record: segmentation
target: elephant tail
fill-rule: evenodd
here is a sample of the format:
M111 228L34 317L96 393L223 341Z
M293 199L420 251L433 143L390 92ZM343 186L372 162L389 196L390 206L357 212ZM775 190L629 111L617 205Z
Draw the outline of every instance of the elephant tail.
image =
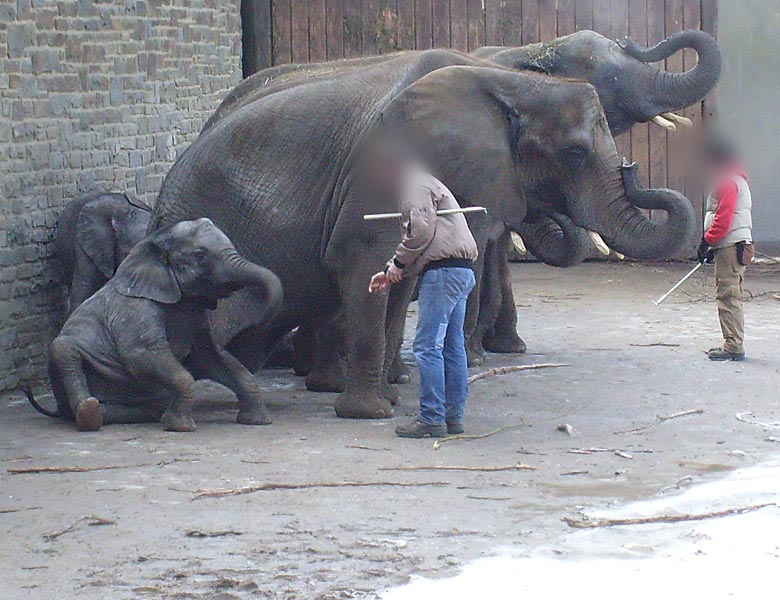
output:
M36 400L31 390L28 386L24 386L26 387L21 388L30 403L35 410L42 414L52 418L65 418L60 412L56 411L51 411L41 406Z

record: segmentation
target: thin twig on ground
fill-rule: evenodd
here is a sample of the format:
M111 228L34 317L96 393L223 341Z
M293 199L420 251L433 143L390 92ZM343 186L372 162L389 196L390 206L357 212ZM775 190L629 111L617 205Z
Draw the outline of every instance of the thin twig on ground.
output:
M241 536L246 532L233 530L228 530L211 532L207 532L200 530L190 530L185 533L185 537L194 538L212 538L234 536Z
M656 342L654 343L641 343L643 344L635 343L630 343L629 346L634 347L648 348L651 347L679 347L682 345L675 343Z
M780 428L780 422L764 422L748 418L754 414L750 412L746 412L742 413L736 413L735 418L739 421L767 429L776 429Z
M383 467L379 468L380 471L456 471L479 472L493 472L516 471L534 471L538 468L519 462L516 465L502 466L472 467L468 466L447 466L443 465L419 466Z
M592 447L590 448L572 448L566 452L571 454L586 455L592 455L598 453L611 453L621 458L628 459L632 459L634 454L642 453L643 454L650 454L654 452L651 450L630 450L601 447Z
M589 471L585 470L573 470L575 471L564 472L559 475L564 476L572 476L585 475L589 474Z
M112 525L117 524L115 520L104 518L94 515L83 515L77 519L70 525L64 529L43 536L46 541L52 541L67 533L72 531L82 522L86 521L88 526L99 526Z
M512 497L497 497L481 496L467 495L466 498L471 499L478 500L501 501L507 501L512 500Z
M715 512L694 514L662 515L651 517L645 517L618 519L576 519L568 517L562 517L563 521L573 528L593 528L664 523L673 523L703 520L744 514L768 507L778 505L774 503L765 503L763 504L724 510Z
M377 448L368 446L358 445L348 445L347 448L352 449L356 449L374 451L389 451L392 449L388 448Z
M705 410L700 408L698 409L693 409L680 412L667 416L662 416L660 415L656 417L656 422L648 425L636 428L614 432L616 434L632 434L641 432L650 429L667 421L688 416L700 414L704 414Z
M479 380L498 375L514 372L552 368L570 367L570 364L558 363L541 363L538 364L498 367L473 375L468 378L468 383L471 384Z
M14 475L25 474L40 474L63 473L79 473L109 470L132 468L151 467L155 466L160 467L179 462L199 462L198 460L172 459L155 463L141 463L122 465L108 465L88 467L73 466L67 467L56 466L46 467L14 468L8 468L7 472Z
M384 481L370 482L343 481L339 482L319 482L300 484L274 483L268 483L229 489L203 490L197 490L191 500L197 500L205 498L216 498L246 494L265 491L314 489L321 488L376 487L437 487L448 486L450 482L421 482L417 483L405 482L392 482Z
M470 440L483 439L505 431L521 427L521 425L510 425L508 426L504 426L484 434L460 434L441 438L435 441L433 447L434 450L439 450L441 444L451 441L460 440Z
M13 513L30 511L39 510L43 507L40 506L36 506L34 507L30 507L14 509L4 509L0 510L0 514L9 514Z

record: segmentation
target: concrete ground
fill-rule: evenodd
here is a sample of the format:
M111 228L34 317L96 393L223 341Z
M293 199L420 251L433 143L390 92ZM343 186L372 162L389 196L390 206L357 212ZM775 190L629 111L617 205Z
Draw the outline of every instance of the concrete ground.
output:
M498 375L472 384L467 433L478 434L513 427L483 439L447 441L436 451L431 440L401 440L392 434L398 420L414 414L416 387L407 385L395 420L354 422L335 418L332 395L305 392L303 381L284 370L261 373L275 424L260 429L235 424L235 406L224 389L205 384L196 416L199 428L194 434L166 434L157 425L111 426L89 435L35 413L18 394L3 398L0 410L0 587L3 599L96 598L301 598L326 599L368 598L417 574L433 577L454 574L463 563L511 547L533 550L567 529L561 518L576 515L579 509L625 503L713 477L720 472L755 463L780 450L780 444L762 428L735 418L748 411L759 421L779 421L780 317L780 268L753 267L747 285L748 361L740 363L711 364L702 352L719 342L710 268L658 309L650 302L690 268L684 264L590 263L566 270L528 264L512 266L522 334L530 350L523 356L492 356L473 374L496 366L564 362L568 367ZM196 499L199 491L265 485L275 488L236 495ZM12 474L13 469L75 466L95 471ZM703 411L661 422L656 418L688 411ZM484 470L526 464L536 470ZM277 485L327 485L298 489L278 489ZM377 485L356 487L337 485L346 481ZM465 467L472 470L443 470L436 467ZM431 470L404 470L416 465Z

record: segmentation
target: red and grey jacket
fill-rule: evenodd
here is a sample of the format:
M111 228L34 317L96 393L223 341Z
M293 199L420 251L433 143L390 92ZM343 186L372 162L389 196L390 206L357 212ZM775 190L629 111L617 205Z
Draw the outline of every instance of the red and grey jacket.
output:
M751 215L752 199L745 171L736 165L723 171L718 184L708 197L706 207L704 240L713 248L718 249L734 245L740 242L752 242L752 219Z

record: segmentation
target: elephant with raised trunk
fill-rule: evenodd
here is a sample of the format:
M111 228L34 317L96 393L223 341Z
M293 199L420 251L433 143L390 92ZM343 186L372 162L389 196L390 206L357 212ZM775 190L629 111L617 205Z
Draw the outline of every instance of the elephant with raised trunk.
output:
M169 225L146 237L132 249L111 280L75 310L50 346L49 377L57 403L56 412L42 408L28 391L28 397L35 408L48 416L74 419L79 430L93 431L108 423L160 422L170 431L191 431L196 428L191 414L195 380L209 378L226 386L237 395L239 404L238 423L263 425L271 421L253 376L233 356L221 349L212 336L208 313L222 300L247 287L257 291L254 321L261 324L269 323L282 301L282 284L272 272L241 257L225 234L206 218Z
M674 254L693 234L695 219L689 200L670 190L647 191L624 187L623 177L630 172L622 166L596 93L591 85L491 67L479 60L456 52L439 50L398 54L385 61L325 73L270 94L246 95L239 104L207 128L180 158L166 177L156 206L159 227L184 219L208 216L232 238L241 254L274 270L285 284L285 303L272 325L277 337L314 315L342 315L347 344L346 388L336 401L336 412L341 417L382 418L394 414L382 384L387 369L385 338L390 359L396 353L398 322L407 306L399 301L387 315L387 297L368 295L367 280L382 267L397 242L397 228L363 221L362 215L388 208L377 204L358 167L367 143L384 130L403 134L419 151L432 173L448 186L462 205L486 205L492 218L511 226L521 226L528 214L553 212L567 215L578 226L599 232L615 249L636 257L664 257ZM669 211L665 224L650 222L639 209L650 206ZM478 230L476 235L484 248L485 234Z

